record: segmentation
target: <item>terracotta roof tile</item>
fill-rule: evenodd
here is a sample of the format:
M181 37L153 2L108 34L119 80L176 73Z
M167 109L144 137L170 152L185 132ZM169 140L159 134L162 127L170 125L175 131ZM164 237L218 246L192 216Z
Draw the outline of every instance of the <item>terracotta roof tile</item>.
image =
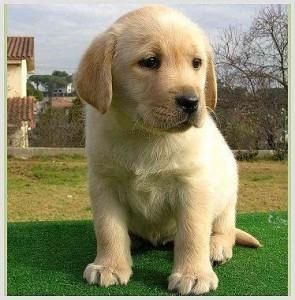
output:
M10 59L25 59L29 58L33 59L34 57L34 37L7 37L7 58Z
M18 97L13 97L15 98L8 98L7 108L8 124L9 125L21 126L21 121L29 121L29 125L32 129L33 128L35 127L35 123L34 112L36 108L35 98L33 97L26 97L22 98Z
M63 97L53 97L52 100L51 104L52 108L69 108L73 106L72 99L73 98L65 97L67 98Z

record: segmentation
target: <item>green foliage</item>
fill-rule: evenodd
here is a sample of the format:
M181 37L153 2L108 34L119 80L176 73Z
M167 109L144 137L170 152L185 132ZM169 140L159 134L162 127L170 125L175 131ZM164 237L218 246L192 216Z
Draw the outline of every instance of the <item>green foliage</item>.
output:
M72 82L72 76L67 73L68 72L55 70L51 75L31 75L28 80L31 82L33 82L37 85L37 89L40 84L41 84L47 88L50 96L52 96L53 92L54 89L62 87L66 85L71 82Z
M67 82L65 83L69 83L72 82L72 75L69 74L65 71L60 71L56 70L52 72L52 76L62 78Z
M287 143L284 138L288 131L288 127L287 116L288 112L287 101L287 95L284 88L269 88L259 89L255 95L252 94L243 87L228 86L226 83L218 80L218 103L216 111L217 119L221 130L232 149L248 150L261 149L270 149L276 152L279 159L287 158Z
M258 150L250 150L246 151L238 151L235 155L236 159L239 161L252 161L257 160Z
M287 150L286 145L285 143L281 143L281 145L276 148L274 152L274 160L283 160L287 159L288 155L288 148Z
M70 75L65 71L60 71L56 70L52 72L52 76L63 77L67 77Z
M50 78L49 83L55 88L61 87L67 85L67 81L66 78L57 76L52 76L51 74Z
M232 112L230 107L229 109L219 109L219 112L217 113L218 121L220 125L220 129L225 137L225 138L232 149L241 150L246 150L251 151L258 148L258 142L259 138L258 133L256 129L256 123L250 114L244 117L238 115ZM244 152L237 156L241 158L243 157L246 159L245 153ZM250 160L254 153L248 154L247 155Z
M30 136L30 145L37 147L82 147L85 145L84 122L85 124L84 108L79 99L73 99L73 106L69 109L60 109L48 108L39 118L36 128L31 131Z
M33 82L36 84L38 90L39 85L41 84L45 85L46 77L48 75L31 75L28 80L28 81Z
M73 105L70 110L69 113L69 122L83 122L84 124L84 117L85 119L84 112L84 106L78 97L76 97L76 98L72 100Z
M43 93L40 91L34 88L34 86L29 82L27 82L27 96L31 96L35 97L38 101L42 101L43 99Z

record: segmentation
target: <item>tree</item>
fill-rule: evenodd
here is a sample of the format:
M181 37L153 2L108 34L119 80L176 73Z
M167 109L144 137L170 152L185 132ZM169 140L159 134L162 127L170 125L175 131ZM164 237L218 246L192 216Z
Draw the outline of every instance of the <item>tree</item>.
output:
M245 31L238 27L230 27L225 30L221 36L220 40L215 46L217 70L219 81L223 84L219 98L235 106L239 122L235 126L242 126L241 122L246 122L250 123L244 129L250 124L251 130L258 134L258 144L261 147L266 146L272 149L287 149L285 141L281 142L286 133L285 118L281 112L287 110L287 102L288 80L287 76L288 68L288 22L286 6L278 5L271 5L262 9L253 20L251 27ZM243 93L237 96L237 89L244 89Z
M42 114L40 116L35 128L30 132L30 144L34 147L85 147L85 141L84 126L85 120L84 106L77 97L73 100L73 106L68 110L59 108L57 109L50 107Z
M70 75L65 71L54 70L52 73L52 76L63 77L67 77Z
M52 97L54 89L67 85L68 81L70 77L66 72L57 71L53 71L52 75L32 75L29 77L29 81L33 82L37 85L37 91L40 84L41 84L47 88L49 96ZM65 72L66 76L61 76L59 75L64 75Z
M85 106L77 96L73 101L73 105L70 109L68 117L68 122L73 125L72 137L71 141L72 145L74 145L78 147L84 147L85 145Z
M216 59L220 79L231 84L248 86L250 91L255 94L257 90L266 86L275 87L283 87L287 92L288 88L287 76L288 68L288 22L286 6L276 5L266 7L260 11L247 32L243 32L240 28L230 27L224 30L219 43L215 45Z
M52 72L52 76L59 77L59 78L63 78L67 83L71 83L72 81L72 75L69 74L65 71L60 71L56 70Z
M27 83L27 96L34 96L38 101L42 101L43 97L43 93L40 91L36 89L35 88L28 80Z
M36 83L35 84L37 88L38 91L39 89L40 84L46 85L45 84L45 79L44 75L31 75L28 80L30 82Z
M288 21L287 10L285 6L277 5L271 5L260 11L253 24L250 30L250 34L248 38L256 52L257 60L253 62L253 67L257 69L257 75L274 82L283 87L288 92L288 75L287 77L288 69Z

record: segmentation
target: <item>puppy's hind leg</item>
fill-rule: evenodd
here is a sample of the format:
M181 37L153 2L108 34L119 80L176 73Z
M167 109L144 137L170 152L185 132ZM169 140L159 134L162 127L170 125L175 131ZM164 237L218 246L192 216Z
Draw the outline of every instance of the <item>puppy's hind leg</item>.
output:
M236 213L234 204L229 204L226 208L215 220L213 224L212 233L210 243L210 258L212 263L222 264L231 259L232 255L232 249L235 243L235 217Z

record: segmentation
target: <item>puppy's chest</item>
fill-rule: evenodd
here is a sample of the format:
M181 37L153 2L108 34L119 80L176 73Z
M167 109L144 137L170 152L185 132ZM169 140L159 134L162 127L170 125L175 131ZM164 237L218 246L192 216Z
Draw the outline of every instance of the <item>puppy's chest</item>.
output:
M138 217L146 220L147 222L156 223L163 219L167 219L169 216L174 215L175 208L180 200L180 195L183 196L190 183L190 179L196 171L196 167L191 155L185 151L163 151L164 146L161 148L143 149L141 155L135 146L134 151L124 151L124 156L120 148L112 148L109 154L108 165L103 164L103 176L106 175L112 182L112 189L117 191L119 201L127 207L131 217Z
M151 174L136 172L128 170L124 170L120 169L118 176L115 180L114 185L118 192L119 201L125 205L128 209L130 216L136 216L141 217L152 222L171 215L177 202L179 199L179 191L185 187L181 175L174 171Z

